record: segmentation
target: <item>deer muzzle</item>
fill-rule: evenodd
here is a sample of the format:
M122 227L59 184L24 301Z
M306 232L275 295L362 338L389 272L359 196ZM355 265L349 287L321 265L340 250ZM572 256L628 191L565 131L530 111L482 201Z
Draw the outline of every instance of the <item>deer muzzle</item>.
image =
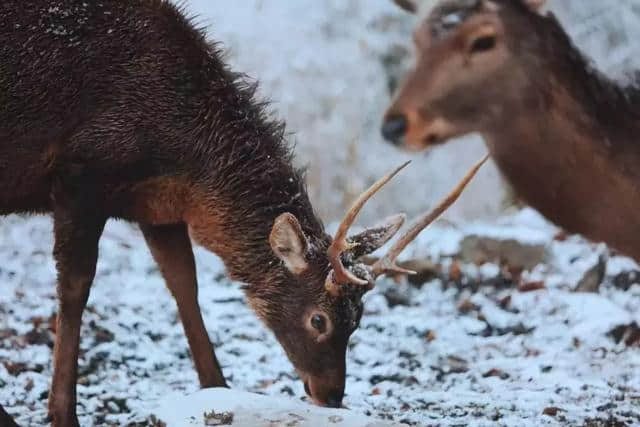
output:
M399 113L391 111L385 117L381 130L382 136L386 140L394 145L401 147L410 151L420 151L431 146L444 142L448 139L455 135L456 131L449 121L441 117L426 118L417 111L411 111Z
M339 372L331 372L321 375L311 375L303 376L304 387L307 394L317 405L328 407L338 408L342 407L342 400L344 396L345 381L344 380L344 372L341 376Z

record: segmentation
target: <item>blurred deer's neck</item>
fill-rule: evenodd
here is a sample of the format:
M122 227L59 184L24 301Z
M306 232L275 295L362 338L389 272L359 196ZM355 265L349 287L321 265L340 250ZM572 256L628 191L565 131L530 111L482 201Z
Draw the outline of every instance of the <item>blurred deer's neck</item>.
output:
M596 166L610 174L623 173L638 179L637 165L640 160L640 88L632 85L623 87L591 67L589 62L574 45L555 19L545 17L540 25L544 25L536 48L523 57L535 60L530 64L522 64L529 77L519 93L513 94L502 110L508 112L508 121L497 121L494 127L485 131L485 136L495 156L506 163L525 163L529 165L565 165L559 171L567 167L579 170L590 169L598 177Z
M639 156L640 146L637 142L640 129L640 71L635 85L624 86L613 81L592 67L590 62L575 45L554 16L535 16L518 26L514 24L512 39L509 43L514 56L519 58L522 74L527 76L519 91L509 95L511 99L503 109L509 114L508 122L497 123L487 136L495 142L493 148L506 156L508 151L515 146L551 159L561 157L563 152L582 149L608 156L612 167L631 156ZM515 136L525 139L507 141Z
M565 44L563 52L547 52L544 72L535 72L528 89L508 106L509 115L508 120L485 132L485 139L499 167L522 197L547 217L570 231L579 232L595 240L604 240L626 253L640 259L640 244L631 240L628 233L640 233L640 217L636 213L640 207L640 131L640 91L632 88L622 88L596 71L590 69L578 51L571 44Z

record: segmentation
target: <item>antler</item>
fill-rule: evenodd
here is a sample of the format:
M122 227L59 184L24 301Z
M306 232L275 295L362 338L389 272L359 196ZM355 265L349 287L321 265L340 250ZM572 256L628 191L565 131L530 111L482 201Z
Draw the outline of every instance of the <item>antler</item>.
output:
M412 274L416 272L404 269L396 265L396 259L406 246L418 236L420 232L435 220L455 202L472 179L489 157L488 153L478 162L473 166L451 193L445 198L433 209L417 219L411 227L398 239L387 253L372 265L371 270L374 279L380 275L389 273Z
M332 269L327 278L325 285L328 291L335 294L339 285L350 283L365 285L369 282L357 277L346 268L344 266L340 258L342 253L353 248L356 244L347 242L347 234L349 229L355 221L356 217L366 202L400 171L408 165L411 161L408 161L388 173L372 185L356 199L340 224L332 242L328 250L328 256Z

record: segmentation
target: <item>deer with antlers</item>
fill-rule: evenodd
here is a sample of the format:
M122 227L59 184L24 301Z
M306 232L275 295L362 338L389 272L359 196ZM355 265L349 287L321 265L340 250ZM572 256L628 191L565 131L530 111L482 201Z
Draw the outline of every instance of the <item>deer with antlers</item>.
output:
M382 133L392 143L413 150L420 150L471 132L480 132L499 169L521 197L549 219L571 232L577 232L597 241L603 241L625 254L640 260L640 104L639 86L618 84L592 68L553 16L540 13L545 0L453 0L433 1L395 0L401 7L426 16L413 33L417 56L416 64L397 93L385 116Z
M61 0L54 6L33 0L8 0L0 6L0 215L15 213L52 214L54 226L54 255L58 273L58 307L49 411L54 427L77 426L76 387L81 319L95 274L99 240L107 219L118 218L137 223L177 305L202 387L227 386L206 330L198 304L196 274L191 238L221 257L231 277L243 282L250 306L274 333L303 380L306 392L317 404L340 407L344 392L346 343L362 317L362 297L379 275L396 270L394 258L432 217L414 227L381 262L369 268L357 260L386 243L401 226L405 218L401 214L350 238L346 234L363 204L404 166L394 170L366 191L349 211L333 239L326 234L309 201L302 173L292 166L292 154L283 137L283 126L271 119L254 96L255 90L227 68L220 54L173 4L159 0L105 1ZM438 213L454 201L479 165L438 209Z

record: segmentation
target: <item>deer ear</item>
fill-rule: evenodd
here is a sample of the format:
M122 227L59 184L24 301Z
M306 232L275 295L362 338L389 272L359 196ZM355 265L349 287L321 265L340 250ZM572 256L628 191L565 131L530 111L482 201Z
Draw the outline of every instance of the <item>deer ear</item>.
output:
M535 12L539 12L542 7L546 4L546 0L523 0L524 5L528 7L531 11Z
M295 216L289 213L282 213L275 221L270 234L269 241L273 251L285 264L288 269L294 274L299 274L306 270L308 266L306 256L309 246L308 240L304 234L298 221Z
M362 256L370 254L382 246L393 237L402 226L406 218L405 214L398 214L387 218L380 223L358 234L349 237L348 241L357 245L349 251L350 255L356 260Z

